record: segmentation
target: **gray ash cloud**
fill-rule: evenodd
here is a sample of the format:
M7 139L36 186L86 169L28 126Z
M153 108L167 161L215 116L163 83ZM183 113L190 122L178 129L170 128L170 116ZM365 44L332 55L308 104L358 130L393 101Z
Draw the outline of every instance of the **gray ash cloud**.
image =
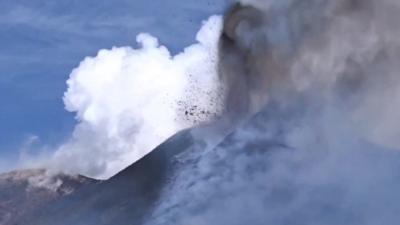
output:
M189 224L198 225L221 224L291 224L358 225L397 224L400 218L398 214L400 203L396 197L400 183L399 178L400 144L397 140L399 136L400 90L399 67L400 51L400 26L394 21L400 21L400 2L392 0L375 1L343 0L243 0L226 13L224 34L220 37L219 74L226 91L224 114L233 124L245 117L245 122L238 124L236 130L214 149L193 148L176 158L177 173L171 178L147 224Z

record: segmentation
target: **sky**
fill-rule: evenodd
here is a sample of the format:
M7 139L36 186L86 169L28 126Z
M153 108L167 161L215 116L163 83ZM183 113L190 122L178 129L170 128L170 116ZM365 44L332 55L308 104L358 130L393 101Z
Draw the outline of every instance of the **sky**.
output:
M74 118L77 114L66 111L62 97L67 89L66 82L71 72L86 56L95 56L100 49L110 49L115 46L128 46L137 47L136 36L142 32L150 33L159 39L159 43L166 46L172 54L178 53L185 47L195 42L195 36L203 21L213 14L221 14L226 6L226 0L198 0L194 1L160 0L147 1L141 0L117 0L113 1L75 0L62 1L26 0L0 0L0 139L0 170L12 168L14 161L18 160L22 152L29 146L30 150L35 149L33 144L50 146L47 151L52 151L51 146L56 146L70 138L77 122Z

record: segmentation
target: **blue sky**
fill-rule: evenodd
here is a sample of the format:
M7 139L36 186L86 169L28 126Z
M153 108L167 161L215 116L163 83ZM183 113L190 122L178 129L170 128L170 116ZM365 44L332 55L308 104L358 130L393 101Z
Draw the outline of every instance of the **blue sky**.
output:
M133 45L137 34L141 32L148 32L159 38L161 43L176 53L194 41L194 37L202 21L212 14L220 14L226 6L226 0L192 0L188 1L168 0L115 0L111 1L87 0L50 1L40 0L0 0L0 137L0 161L13 161L18 157L20 148L30 136L38 136L42 143L46 145L56 145L69 137L75 124L74 115L65 111L62 99L66 86L65 82L72 69L76 67L85 56L95 56L99 49L121 46Z

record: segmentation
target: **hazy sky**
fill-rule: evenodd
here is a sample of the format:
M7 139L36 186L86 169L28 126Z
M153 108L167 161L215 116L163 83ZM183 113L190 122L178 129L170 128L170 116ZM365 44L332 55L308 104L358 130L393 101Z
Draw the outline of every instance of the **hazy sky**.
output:
M66 81L72 69L78 66L85 56L95 56L98 50L115 46L135 46L135 36L141 32L148 32L159 38L161 43L165 45L172 51L177 52L192 43L202 21L211 15L221 13L225 7L226 0L197 0L189 1L167 0L117 0L111 1L85 0L49 1L41 0L0 0L0 135L0 163L11 162L17 158L21 150L31 137L37 136L44 145L56 145L69 137L75 124L74 115L65 111L62 96L66 89Z

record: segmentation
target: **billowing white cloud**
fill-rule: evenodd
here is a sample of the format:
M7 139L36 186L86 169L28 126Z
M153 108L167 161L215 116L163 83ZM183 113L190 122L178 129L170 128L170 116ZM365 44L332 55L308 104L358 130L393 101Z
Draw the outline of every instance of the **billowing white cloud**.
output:
M149 34L142 33L137 36L137 41L140 46L137 50L130 47L116 47L110 50L100 50L96 57L89 57L82 61L78 67L73 70L67 83L68 87L64 97L65 106L68 111L76 113L77 124L70 140L59 147L55 153L44 157L40 160L30 160L30 165L45 166L53 169L71 173L78 173L99 178L108 178L142 157L166 139L178 131L213 118L220 111L218 79L216 72L217 52L218 41L222 20L220 16L212 16L203 26L197 35L197 43L185 48L183 52L173 56L166 47L159 44L157 39Z

